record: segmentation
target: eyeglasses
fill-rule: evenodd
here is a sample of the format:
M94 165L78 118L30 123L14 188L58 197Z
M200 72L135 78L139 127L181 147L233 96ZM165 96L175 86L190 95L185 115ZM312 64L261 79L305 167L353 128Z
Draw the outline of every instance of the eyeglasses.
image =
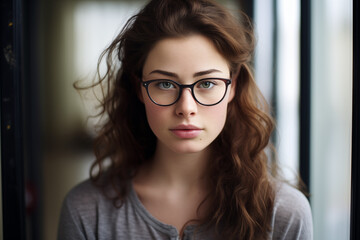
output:
M212 106L217 104L221 102L224 98L226 94L228 87L231 83L231 79L217 78L205 78L197 81L192 84L186 85L180 84L174 81L166 79L158 79L142 82L143 87L145 87L148 95L151 101L156 104L160 106L169 106L174 104L180 99L182 92L183 88L190 88L192 95L196 102L202 105L207 106Z

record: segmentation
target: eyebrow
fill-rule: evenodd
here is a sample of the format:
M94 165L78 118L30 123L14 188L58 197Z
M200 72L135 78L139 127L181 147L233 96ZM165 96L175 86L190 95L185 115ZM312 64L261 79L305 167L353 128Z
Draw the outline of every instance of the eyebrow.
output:
M177 74L175 73L162 70L153 70L153 71L149 73L151 74L156 73L171 77L178 78L179 78ZM220 72L221 74L221 71L216 69L211 69L207 70L194 73L193 76L194 77L198 77L209 74L216 72Z
M194 74L193 77L197 77L209 74L216 72L220 72L221 74L221 71L216 69L208 69L210 70L201 71Z

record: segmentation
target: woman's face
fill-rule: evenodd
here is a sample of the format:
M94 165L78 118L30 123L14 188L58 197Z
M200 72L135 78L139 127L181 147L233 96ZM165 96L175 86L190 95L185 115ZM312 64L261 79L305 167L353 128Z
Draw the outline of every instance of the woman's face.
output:
M174 104L170 106L159 106L152 102L148 96L145 87L142 87L141 93L142 101L144 102L148 121L151 128L158 140L158 147L167 149L177 153L192 153L199 152L205 149L212 143L222 130L225 123L227 112L227 105L232 98L234 92L232 83L228 88L224 99L219 103L213 106L204 106L195 101L189 87L183 90L179 100ZM149 53L144 65L142 82L158 79L165 79L174 81L181 84L191 84L201 79L208 78L230 78L230 73L228 64L226 60L217 50L211 41L201 35L191 35L191 36L179 38L169 38L158 41ZM164 81L159 88L169 90L175 86ZM212 83L205 82L200 88L208 88Z

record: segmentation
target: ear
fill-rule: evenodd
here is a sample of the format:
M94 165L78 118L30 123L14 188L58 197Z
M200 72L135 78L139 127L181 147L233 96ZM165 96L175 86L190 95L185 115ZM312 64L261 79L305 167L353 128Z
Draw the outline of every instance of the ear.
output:
M140 102L144 103L144 101L141 87L140 86L137 90L137 96Z
M230 90L229 88L230 92L229 95L228 102L231 102L235 96L236 86L236 78L233 78L231 83L230 86Z
M230 85L230 90L229 88L230 92L229 95L228 102L231 102L235 96L236 91L236 87L237 81L239 74L240 70L237 70L235 74L231 77L232 81Z
M139 83L139 85L136 90L136 93L138 98L140 102L144 103L144 100L142 92L142 88L143 88L141 84L141 80L137 79L139 81L135 81Z

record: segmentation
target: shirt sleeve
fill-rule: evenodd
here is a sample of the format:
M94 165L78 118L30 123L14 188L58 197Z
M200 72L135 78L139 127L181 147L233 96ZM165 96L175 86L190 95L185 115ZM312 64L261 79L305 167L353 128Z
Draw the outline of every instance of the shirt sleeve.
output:
M273 212L272 225L272 230L270 239L277 240L313 240L313 226L311 209L308 201L302 193L296 189L284 183L279 186L277 190Z

